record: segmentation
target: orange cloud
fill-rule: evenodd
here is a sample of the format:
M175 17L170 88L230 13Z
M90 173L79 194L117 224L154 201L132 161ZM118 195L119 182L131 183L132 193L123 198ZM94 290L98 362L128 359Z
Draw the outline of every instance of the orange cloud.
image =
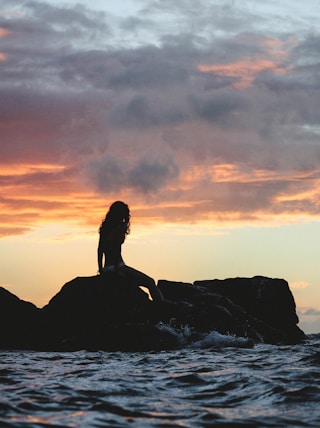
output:
M39 172L58 172L64 170L66 166L62 165L41 163L33 164L29 163L25 164L17 164L11 163L10 165L2 164L1 167L1 171L0 176L19 176Z
M8 36L12 33L11 31L6 29L2 27L0 27L0 38L3 38Z
M210 73L215 74L221 76L233 77L237 79L233 86L234 88L239 89L245 88L251 86L257 74L264 71L268 70L278 74L286 74L287 70L276 62L272 60L266 59L244 59L230 64L212 65L199 64L197 67L198 70L203 73Z
M0 39L8 36L11 34L11 31L8 30L2 27L0 27ZM2 62L7 60L7 55L5 53L1 52L0 53L0 61L2 61Z
M27 234L44 225L51 224L63 224L69 227L75 225L83 227L85 231L96 233L108 207L119 195L108 194L106 198L88 189L79 176L77 170L69 169L66 165L45 164L27 164L0 165L0 184L1 188L0 203L0 238ZM127 200L122 193L123 199Z
M288 37L288 39L284 40L268 37L264 38L261 43L269 55L273 56L272 57L282 61L287 59L288 55L289 49L297 44L297 41L295 37L291 36L292 37Z
M277 223L294 221L297 217L318 216L316 202L319 197L319 178L317 173L287 170L279 171L251 167L238 163L227 162L189 165L176 180L170 182L160 190L158 197L147 203L145 197L140 195L132 188L109 190L103 193L99 193L89 188L81 170L76 167L71 168L66 164L42 161L32 164L30 160L25 163L3 163L0 167L0 237L27 233L45 223L65 223L82 226L87 230L96 231L111 202L116 199L124 199L132 209L135 224L168 223L194 224L198 222L209 222L213 224L239 224L243 222L271 222L276 218Z
M316 178L302 172L292 175L287 172L283 172L260 169L256 169L244 171L239 165L228 163L222 163L220 164L216 164L204 166L202 165L197 165L190 167L184 178L185 183L189 183L191 184L203 180L209 180L215 183L249 183L268 182L276 180L302 180L308 178ZM289 200L290 196L288 195L287 197L279 196L279 201L284 200Z

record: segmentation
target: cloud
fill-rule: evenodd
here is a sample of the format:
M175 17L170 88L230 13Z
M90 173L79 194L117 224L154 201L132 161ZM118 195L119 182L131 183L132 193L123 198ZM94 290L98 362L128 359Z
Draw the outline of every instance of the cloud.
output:
M311 285L306 281L296 281L298 282L294 282L290 283L290 287L294 289L303 289L308 287Z
M319 35L295 20L288 22L284 32L274 24L284 19L280 7L272 16L262 12L263 6L250 8L251 1L238 6L232 2L202 1L196 5L188 1L141 1L140 14L122 18L81 5L71 7L57 6L47 1L11 1L4 1L4 13L0 16L1 60L0 77L0 127L1 135L0 156L1 210L5 215L0 222L5 233L20 233L11 223L9 213L15 210L20 217L24 215L27 231L39 222L61 219L89 224L106 201L122 197L139 206L149 201L152 206L140 211L142 217L159 218L165 221L194 222L195 218L219 222L234 221L261 221L277 218L298 219L304 216L319 218L319 131L320 127L319 70Z
M142 158L139 163L134 169L130 171L129 178L129 183L135 187L136 187L144 192L156 191L159 187L163 187L166 182L177 177L179 173L178 167L169 159L164 162L157 160L150 161L148 158L144 159Z
M305 316L313 316L320 317L320 311L319 309L311 308L303 308L305 309L301 309L301 313Z
M162 187L171 180L176 178L179 173L178 167L169 159L152 159L145 157L140 158L132 165L125 159L120 159L112 158L108 155L99 160L93 160L88 166L93 181L97 186L97 190L103 192L120 192L124 188L131 188L135 191L141 192L148 195Z
M0 38L3 38L9 36L11 33L8 29L1 27L0 28Z
M251 60L245 59L231 64L215 65L207 65L199 64L198 67L199 71L205 73L212 73L217 75L222 76L234 77L236 81L233 84L234 87L238 89L245 88L252 85L254 81L257 74L266 71L272 71L278 74L287 74L286 69L280 66L275 62L270 60Z
M299 325L302 329L302 330L308 334L315 333L319 333L320 329L320 311L318 308L310 307L301 307L296 309L299 317L300 322Z

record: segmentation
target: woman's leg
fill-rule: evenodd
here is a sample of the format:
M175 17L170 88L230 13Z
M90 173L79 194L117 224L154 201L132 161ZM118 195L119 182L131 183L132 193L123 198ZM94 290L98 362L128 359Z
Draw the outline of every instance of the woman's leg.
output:
M134 279L137 284L137 286L142 286L146 287L149 291L153 301L158 300L163 300L163 297L161 292L157 286L156 286L155 282L152 278L145 274L129 266L125 265L119 269L119 273L124 276L127 277Z

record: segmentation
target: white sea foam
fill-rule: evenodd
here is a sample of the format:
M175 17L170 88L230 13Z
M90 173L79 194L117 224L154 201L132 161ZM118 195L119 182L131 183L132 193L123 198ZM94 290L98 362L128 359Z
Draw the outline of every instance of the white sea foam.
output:
M175 327L174 321L169 324L161 322L156 327L163 332L167 332L175 337L179 346L182 347L189 347L197 349L204 349L214 347L218 348L231 347L244 348L253 346L253 341L247 338L230 335L223 335L216 331L212 331L208 333L200 333L195 331L187 325L182 327Z
M252 347L254 343L250 339L242 337L238 337L230 335L223 335L216 331L212 331L204 336L204 337L192 343L192 348L199 348L203 349L213 347L221 348L226 347L235 347L239 348L248 347Z

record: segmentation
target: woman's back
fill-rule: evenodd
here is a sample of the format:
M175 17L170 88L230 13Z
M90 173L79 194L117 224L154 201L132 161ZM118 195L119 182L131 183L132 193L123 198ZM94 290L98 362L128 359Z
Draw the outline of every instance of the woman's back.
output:
M107 265L114 265L121 261L122 261L121 252L121 246L125 239L127 229L127 225L123 222L119 224L111 226L102 224L100 229L100 233L99 248L103 252L105 256L105 260Z

